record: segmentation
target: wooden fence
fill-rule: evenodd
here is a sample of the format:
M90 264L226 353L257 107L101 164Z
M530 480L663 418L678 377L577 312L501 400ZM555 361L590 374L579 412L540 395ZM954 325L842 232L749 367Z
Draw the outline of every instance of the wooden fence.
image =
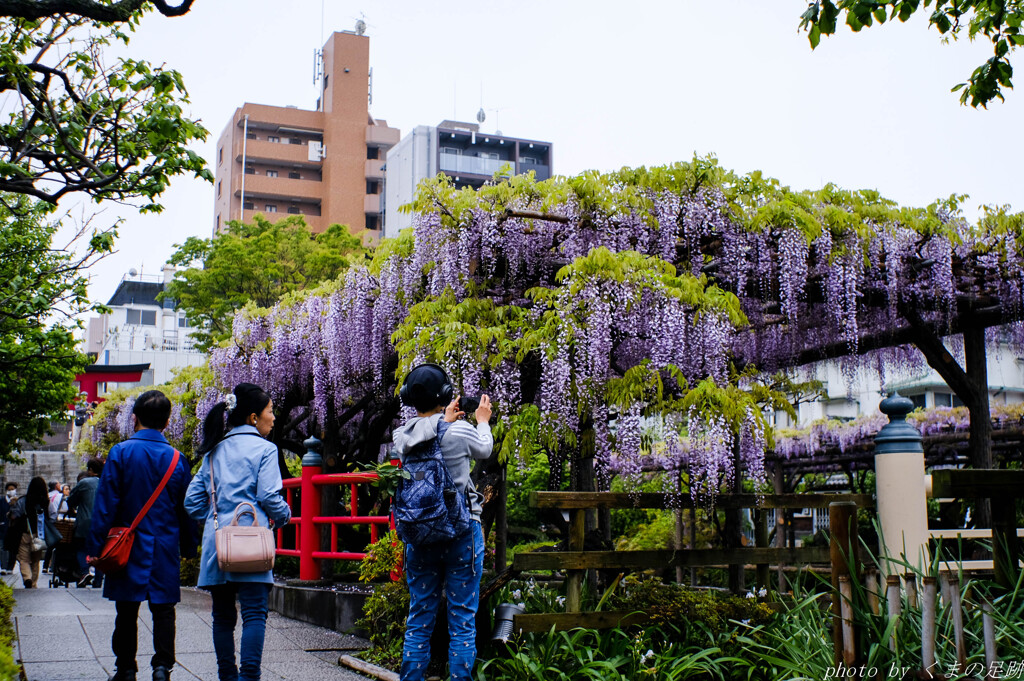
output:
M758 586L767 585L770 566L828 564L833 561L830 547L768 547L767 517L760 513L755 530L755 547L700 549L676 549L633 551L584 551L585 517L589 509L645 509L694 508L694 501L690 496L653 493L575 492L535 492L530 495L530 506L568 511L569 515L569 534L566 551L520 553L515 556L509 575L525 571L548 570L564 571L566 578L566 609L564 613L524 614L515 616L514 629L528 632L579 627L606 628L642 622L644 614L625 612L581 612L581 597L583 579L587 570L600 569L625 572L672 567L704 567L755 566ZM716 497L715 508L725 510L758 509L825 508L834 502L848 502L854 513L843 517L847 532L833 534L848 534L850 521L858 507L873 507L874 501L870 495L835 494L776 494L759 496L751 494L724 494Z

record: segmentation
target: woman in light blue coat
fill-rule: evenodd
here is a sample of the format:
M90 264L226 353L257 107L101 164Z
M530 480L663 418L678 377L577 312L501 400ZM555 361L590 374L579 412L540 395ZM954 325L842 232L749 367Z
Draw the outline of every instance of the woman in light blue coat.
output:
M185 509L194 520L205 521L198 586L210 590L212 597L213 641L218 663L219 681L259 681L270 590L273 581L272 571L253 573L223 572L218 565L215 543L215 525L211 499L215 494L219 525L230 524L239 504L249 502L255 507L258 522L265 527L288 523L291 515L289 507L280 493L282 485L276 446L266 440L274 425L273 403L267 393L254 384L241 383L226 400L213 407L205 419L201 454L205 455L200 469L189 486L185 501ZM241 608L242 634L239 667L235 660L234 631L237 622L236 599ZM225 434L225 413L230 430Z

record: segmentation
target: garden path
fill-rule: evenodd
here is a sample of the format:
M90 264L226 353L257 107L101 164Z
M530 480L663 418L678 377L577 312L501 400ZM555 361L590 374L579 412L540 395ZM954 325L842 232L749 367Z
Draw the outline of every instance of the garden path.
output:
M15 644L15 659L23 662L27 681L60 681L71 679L105 680L114 668L110 646L115 612L113 603L103 598L99 589L47 588L49 575L41 575L40 588L28 590L22 588L20 576L9 575L1 579L14 588L16 603L13 614L18 639ZM337 665L339 655L368 647L365 640L283 617L271 612L268 621L262 676L265 680L298 679L305 681L367 681L365 677ZM182 589L182 601L177 608L176 664L173 675L175 681L217 681L216 663L212 643L209 595L198 589ZM151 617L144 605L140 610L138 666L140 680L149 678L149 658L152 654Z

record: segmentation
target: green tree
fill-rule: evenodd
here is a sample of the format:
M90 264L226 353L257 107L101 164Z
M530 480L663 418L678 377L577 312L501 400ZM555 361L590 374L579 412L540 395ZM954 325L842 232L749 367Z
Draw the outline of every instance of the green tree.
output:
M0 194L0 282L0 383L0 460L10 460L20 441L32 442L41 438L48 430L52 419L59 418L76 395L73 379L87 362L73 335L79 325L74 316L92 308L86 290L87 280L80 272L112 249L114 231L110 230L93 232L85 247L74 254L74 242L86 236L88 224L81 227L68 248L53 248L51 243L62 222L49 219L49 206L22 196Z
M58 3L0 2L0 95L4 96L6 114L0 121L0 192L26 194L55 205L61 197L78 192L99 201L106 199L128 202L142 200L141 209L158 212L162 207L155 201L173 176L190 173L212 182L212 177L203 159L187 147L194 141L206 139L209 131L183 113L182 106L189 101L180 73L130 58L107 60L103 52L110 44L126 44L148 5L127 14L115 24L72 14L40 15L40 7ZM95 2L65 3L87 9Z
M105 59L106 46L126 43L144 13L154 8L168 17L187 13L193 0L172 7L162 0L45 0L38 2L0 0L0 94L5 108L0 120L0 392L0 459L11 459L20 442L38 440L75 396L74 379L87 360L77 349L75 316L96 307L89 303L83 271L112 250L117 226L94 231L87 220L64 247L54 247L54 236L70 222L67 217L53 217L59 200L69 195L136 204L144 211L162 210L157 200L174 176L189 173L213 181L204 161L187 147L209 132L182 112L189 99L179 73L129 58Z
M232 319L236 311L250 303L260 307L271 307L284 295L290 292L314 287L321 282L333 280L355 259L362 259L366 253L359 238L353 236L345 226L333 225L323 233L312 235L301 216L289 216L274 223L257 214L252 224L231 221L223 232L209 239L191 237L178 247L170 261L178 266L202 265L180 271L170 284L165 295L176 300L177 306L202 328L193 334L199 346L205 350L214 343L230 336Z
M1012 68L1008 55L1024 44L1021 28L1024 18L1024 5L1020 1L987 0L813 0L801 17L800 27L807 30L812 49L818 46L821 36L835 34L840 18L855 32L874 24L896 19L905 22L918 11L930 9L929 21L945 38L956 40L965 33L971 41L980 38L990 41L993 47L993 56L977 67L966 82L955 85L951 91L961 91L960 103L984 107L995 98L1003 100L1003 88L1012 88Z

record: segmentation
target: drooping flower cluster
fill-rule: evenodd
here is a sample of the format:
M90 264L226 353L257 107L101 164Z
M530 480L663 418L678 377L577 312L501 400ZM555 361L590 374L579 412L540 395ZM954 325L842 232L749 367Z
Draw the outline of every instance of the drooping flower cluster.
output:
M733 368L754 366L766 372L838 354L848 380L865 367L884 376L911 360L921 366L921 354L892 348L857 355L906 324L908 308L935 329L948 327L962 298L998 295L1012 321L1024 312L1023 242L1011 228L967 230L952 210L901 211L869 192L822 191L796 194L755 177L735 178L703 160L662 169L623 171L533 184L521 179L469 193L436 183L414 219L411 237L381 246L373 263L351 268L335 286L283 302L269 310L245 310L235 319L234 338L210 358L222 390L244 380L258 383L287 408L309 404L321 426L370 394L394 395L396 374L423 359L443 363L463 393L490 392L501 427L525 449L546 433L548 448L592 431L594 448L603 471L634 472L656 463L674 470L688 467L693 486L711 497L740 467L755 479L763 475L764 428L753 412L727 423L710 412L677 413L676 400L704 378L727 386ZM639 429L648 418L672 424L650 448L637 446ZM1017 324L998 340L1024 344L1024 327Z

